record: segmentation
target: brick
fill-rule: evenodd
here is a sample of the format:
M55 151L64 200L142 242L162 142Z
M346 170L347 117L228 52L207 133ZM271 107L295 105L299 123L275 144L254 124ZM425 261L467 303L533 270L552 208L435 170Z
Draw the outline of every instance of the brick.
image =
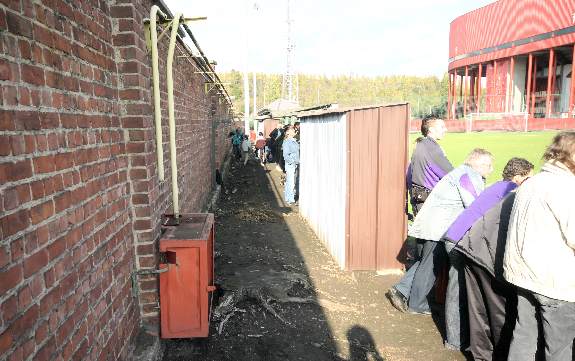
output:
M20 35L28 38L32 38L32 24L30 21L19 15L11 12L6 12L6 21L8 29L10 32L16 35Z
M56 170L62 170L73 167L74 165L74 156L73 152L68 152L66 153L62 153L56 154L54 158L55 162Z
M117 5L119 6L111 6L110 9L110 13L113 18L134 18L134 10L133 6L129 5L121 5L123 6Z
M54 215L54 205L52 200L48 201L34 207L30 210L32 224L37 224Z
M45 84L45 78L43 69L37 66L26 64L21 64L21 70L22 80L27 83L35 85L41 86Z
M18 101L18 98L17 87L8 85L3 85L2 90L2 94L3 102L4 106L13 106L17 105Z
M42 181L36 181L32 183L31 182L30 186L32 194L32 199L35 200L44 197L45 194L44 189L44 182Z
M0 80L13 80L13 75L12 70L11 63L4 59L0 59Z
M18 307L17 300L16 296L11 296L11 297L5 300L0 306L0 315L2 319L5 323L7 323L11 322L18 312Z
M41 124L42 129L59 128L60 124L59 114L51 112L52 113L39 113L40 124Z
M0 294L4 294L15 287L23 280L22 271L22 266L18 264L4 271L0 272Z
M10 261L10 255L9 250L7 246L3 246L1 247L0 248L0 268L2 268L6 266Z
M49 155L47 156L43 156L35 158L34 159L34 168L35 174L39 174L52 172L55 171L55 166L54 157L53 155Z
M14 135L10 137L10 143L12 151L12 154L17 155L24 154L26 151L26 146L24 138L24 136L18 135Z
M14 186L14 188L7 189L4 191L3 198L3 206L5 211L8 211L14 209L20 204L17 190Z
M0 135L0 156L6 156L11 154L11 149L10 136L6 135Z
M48 246L49 261L50 260L51 261L57 258L61 255L65 253L66 249L66 236L63 236L58 239Z
M16 188L18 193L18 197L21 204L25 203L31 200L31 194L30 185L28 184L23 184L16 186Z
M34 24L33 31L33 36L36 41L45 45L49 47L53 47L54 42L53 33L48 29L36 24Z
M14 130L16 129L14 119L14 112L1 109L0 110L0 131L5 130Z
M71 194L70 192L66 192L54 198L56 212L58 213L66 209L70 206L71 202Z
M0 164L0 181L15 181L31 177L32 173L31 163L30 159L26 159L20 161L5 163Z
M23 265L24 273L24 277L28 278L30 276L36 273L48 263L48 251L44 248L30 256L25 259Z
M14 118L17 131L18 130L41 130L41 124L38 112L36 111L18 111L14 113Z

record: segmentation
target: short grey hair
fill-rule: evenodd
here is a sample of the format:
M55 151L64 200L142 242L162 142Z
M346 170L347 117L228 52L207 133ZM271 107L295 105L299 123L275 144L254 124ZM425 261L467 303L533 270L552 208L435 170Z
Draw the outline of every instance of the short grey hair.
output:
M482 148L475 148L468 154L464 162L464 164L469 165L467 166L472 166L477 163L478 160L487 156L491 158L493 160L494 157L491 152L488 151Z

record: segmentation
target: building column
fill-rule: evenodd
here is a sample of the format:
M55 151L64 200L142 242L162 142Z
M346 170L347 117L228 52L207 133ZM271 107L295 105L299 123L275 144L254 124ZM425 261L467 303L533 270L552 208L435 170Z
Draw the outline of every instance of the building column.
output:
M548 117L549 119L552 109L551 110L552 103L552 89L553 85L552 83L552 79L554 76L553 71L554 57L555 53L553 48L551 48L549 54L548 73L547 86L546 109L546 117Z
M531 86L533 79L532 80L533 66L533 55L531 53L528 55L528 59L527 80L526 93L525 104L526 106L525 111L529 114L531 114Z
M514 96L514 73L515 61L515 57L511 57L510 62L510 72L508 88L510 90L508 91L509 97L507 104L507 108L506 111L509 112L513 112Z
M534 56L533 63L533 75L531 93L531 105L530 114L533 118L534 115L535 105L535 92L537 88L536 89L537 71L537 58L538 57Z
M570 91L569 104L569 108L568 113L571 118L575 113L574 109L575 89L575 43L573 46L572 60L571 77Z
M468 88L468 77L469 73L468 71L468 67L466 64L465 69L464 83L465 83L464 97L463 104L464 102L463 109L463 113L464 117L466 116L467 112L467 108Z
M447 102L448 100L447 109L447 120L450 120L451 118L451 113L450 115L451 109L451 98L452 80L452 76L451 72L448 72L448 97Z
M479 66L477 81L477 106L476 104L477 109L477 113L481 113L481 108L480 110L481 102L481 90L482 76L483 66L482 68L482 63L480 63Z

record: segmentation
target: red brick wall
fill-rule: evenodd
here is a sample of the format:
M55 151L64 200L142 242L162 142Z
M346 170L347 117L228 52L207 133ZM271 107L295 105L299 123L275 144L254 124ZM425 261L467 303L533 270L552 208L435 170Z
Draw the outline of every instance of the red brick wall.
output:
M141 278L141 297L134 299L131 294L130 274L134 269L155 268L160 215L171 208L169 156L166 125L164 129L166 182L158 184L152 112L150 59L144 41L143 18L148 17L151 0L117 5L112 1L11 0L0 4L0 200L0 360L51 359L59 355L64 359L124 359L141 318L153 326L157 321L157 283L154 277ZM216 146L227 129L224 121L216 127L217 135L212 137L212 121L228 119L226 103L205 93L202 77L186 57L174 61L181 211L199 211L204 207L212 187L213 162L224 158L228 148ZM159 47L165 61L166 38ZM163 123L167 124L166 104L163 100ZM166 99L166 86L162 80L162 98ZM178 49L176 56L187 53Z

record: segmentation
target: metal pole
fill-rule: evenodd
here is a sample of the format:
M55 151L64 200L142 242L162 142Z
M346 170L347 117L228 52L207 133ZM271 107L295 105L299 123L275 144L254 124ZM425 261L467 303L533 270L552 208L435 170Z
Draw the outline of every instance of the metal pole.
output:
M553 72L554 54L554 50L555 49L551 48L549 53L548 72L547 87L546 108L546 116L550 118L551 110L551 104L552 82Z
M244 24L245 38L244 60L243 81L244 103L244 134L249 135L250 128L249 119L250 102L249 99L250 95L249 84L249 53L249 24ZM248 4L246 0L244 4L245 8L245 19L248 19L248 10L247 8Z

